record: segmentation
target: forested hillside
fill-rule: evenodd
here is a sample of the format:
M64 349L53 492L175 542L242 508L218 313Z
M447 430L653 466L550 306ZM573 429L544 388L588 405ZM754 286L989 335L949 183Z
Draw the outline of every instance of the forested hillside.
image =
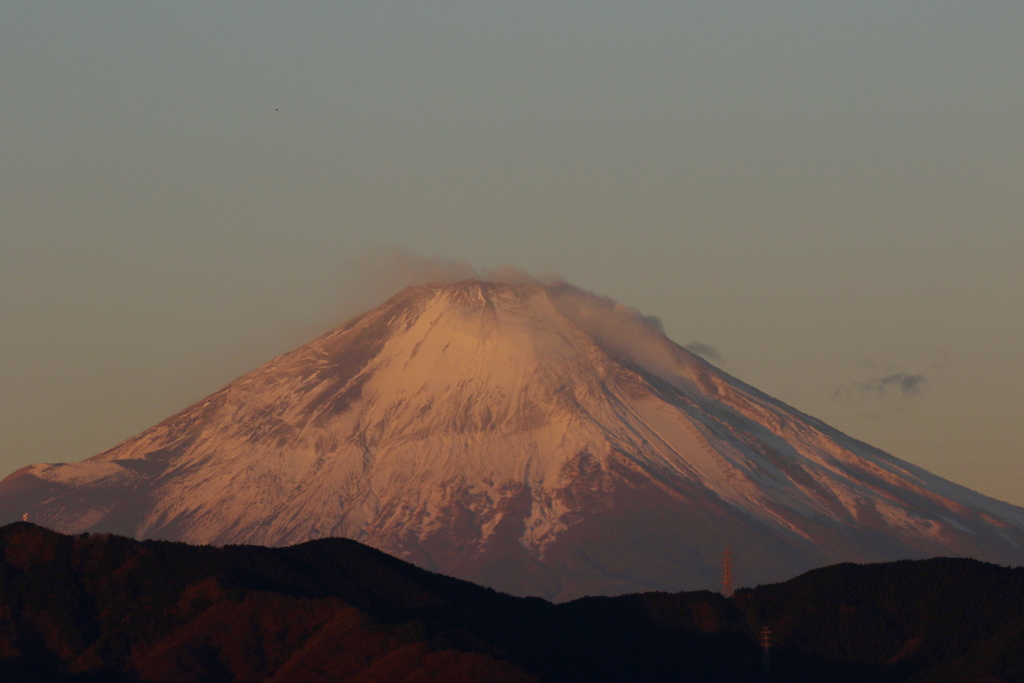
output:
M867 565L839 565L809 572L788 582L738 591L732 600L710 592L636 594L613 598L586 598L557 606L537 598L516 598L418 568L351 540L327 539L279 549L246 546L208 547L100 535L64 536L25 522L0 527L0 681L276 681L293 683L346 680L363 682L692 681L921 681L1024 681L1024 571L960 558ZM758 638L766 626L772 633L767 675Z

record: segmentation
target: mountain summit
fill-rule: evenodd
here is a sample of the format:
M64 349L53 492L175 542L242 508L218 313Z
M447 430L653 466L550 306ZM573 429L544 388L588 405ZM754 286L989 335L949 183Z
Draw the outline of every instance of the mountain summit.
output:
M1004 563L1024 563L1024 510L966 489L861 443L731 377L666 338L650 318L569 285L508 284L470 280L455 284L409 287L375 309L236 380L214 394L108 451L80 463L29 465L0 482L0 524L22 517L64 532L102 531L195 543L286 545L327 536L351 537L424 567L512 593L565 600L583 595L717 587L722 550L732 547L738 581L747 585L778 580L830 563L957 555Z

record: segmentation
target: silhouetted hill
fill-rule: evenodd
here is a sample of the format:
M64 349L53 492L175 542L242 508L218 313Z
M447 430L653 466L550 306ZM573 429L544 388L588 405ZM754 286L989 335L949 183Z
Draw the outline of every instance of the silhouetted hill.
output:
M1024 681L1024 571L963 559L941 559L871 565L844 564L813 571L787 582L738 591L733 601L709 592L635 594L613 598L586 598L557 606L537 598L517 598L424 570L350 540L326 539L278 549L249 546L214 547L129 539L105 534L65 536L25 522L0 527L0 677L1 681L308 682L347 680L365 682L571 682L756 681L763 678L757 634L767 625L773 636L769 674L772 681L929 682Z

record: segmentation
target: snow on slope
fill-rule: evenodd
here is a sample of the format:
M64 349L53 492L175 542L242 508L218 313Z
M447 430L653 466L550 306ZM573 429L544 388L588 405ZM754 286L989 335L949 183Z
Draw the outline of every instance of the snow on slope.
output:
M865 445L745 385L671 342L634 311L564 284L550 286L468 282L409 288L379 307L256 370L156 426L82 463L30 466L0 482L0 522L29 511L32 519L65 532L104 531L201 543L291 544L332 534L354 538L421 565L507 591L559 599L639 590L714 588L720 552L732 546L741 583L777 580L821 564L960 554L1003 563L1024 561L1024 510L977 494Z

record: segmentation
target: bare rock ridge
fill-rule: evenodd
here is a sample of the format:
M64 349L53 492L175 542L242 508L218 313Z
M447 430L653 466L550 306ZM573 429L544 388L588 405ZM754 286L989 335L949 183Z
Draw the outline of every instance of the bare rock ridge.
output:
M68 533L107 531L135 537L218 544L289 545L330 535L353 538L424 567L512 593L562 600L588 595L717 587L722 549L733 548L738 582L747 585L781 580L824 564L962 555L1003 564L1024 562L1024 510L966 489L868 446L742 383L672 342L636 312L567 285L507 284L475 281L407 288L385 303L231 383L205 399L123 443L81 463L29 465L0 482L0 524L29 515L32 521Z

